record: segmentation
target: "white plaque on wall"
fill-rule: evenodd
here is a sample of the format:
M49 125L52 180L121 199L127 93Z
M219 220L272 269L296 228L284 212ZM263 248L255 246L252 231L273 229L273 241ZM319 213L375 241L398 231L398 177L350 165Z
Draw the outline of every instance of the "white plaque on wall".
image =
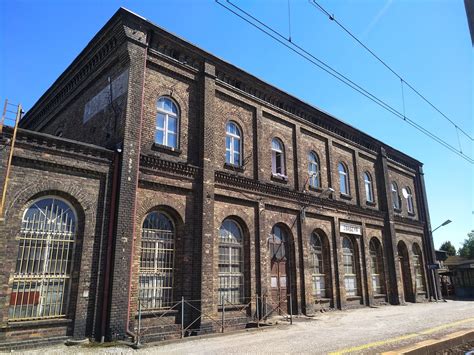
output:
M342 222L340 222L340 232L343 233L350 234L361 235L361 227L362 226L353 224Z

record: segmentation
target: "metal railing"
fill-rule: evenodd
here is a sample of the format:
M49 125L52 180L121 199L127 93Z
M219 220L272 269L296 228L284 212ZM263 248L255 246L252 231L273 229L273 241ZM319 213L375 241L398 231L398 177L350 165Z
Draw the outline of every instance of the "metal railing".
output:
M283 320L293 324L293 312L292 297L288 294L288 306L285 310L286 302L275 302L269 297L256 295L246 299L241 303L232 302L223 296L215 310L203 310L202 306L209 303L208 301L187 299L183 297L178 301L173 302L169 308L160 310L146 308L147 300L138 299L138 306L137 320L135 328L136 335L135 344L137 346L144 342L160 340L171 338L183 338L207 332L217 332L224 333L230 329L246 327L259 327L266 324L269 318L279 317Z

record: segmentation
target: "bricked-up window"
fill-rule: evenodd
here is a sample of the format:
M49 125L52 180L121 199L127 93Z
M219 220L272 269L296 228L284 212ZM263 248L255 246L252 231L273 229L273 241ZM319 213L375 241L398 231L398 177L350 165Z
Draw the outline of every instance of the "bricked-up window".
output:
M273 175L286 176L285 167L285 156L283 143L277 138L273 138L272 141L272 171Z
M347 237L343 237L343 255L344 277L344 281L346 293L346 296L358 296L358 284L355 257L354 247L352 241Z
M326 274L325 276L326 271L324 265L324 258L325 254L324 249L323 251L324 246L322 242L321 237L317 232L313 232L311 236L310 264L312 276L313 290L313 295L317 298L322 298L326 297Z
M157 104L157 112L156 122L155 143L173 148L178 148L178 139L179 117L179 111L177 106L170 98L166 97L159 97Z
M147 215L143 224L141 242L140 272L139 281L139 297L143 307L146 309L163 309L171 307L173 302L173 278L175 227L171 219L165 214L161 212L155 211Z
M10 299L9 320L15 321L64 317L66 313L71 283L70 281L75 243L76 239L77 221L75 212L67 202L56 197L46 197L32 203L24 213L18 238L19 246Z
M364 172L364 183L365 187L366 201L369 202L374 202L373 186L372 179L371 175L367 172Z
M383 259L381 245L379 241L375 238L372 238L369 245L371 274L372 280L372 284L374 293L379 294L384 294L383 277Z
M416 288L417 292L422 292L425 290L423 273L422 262L422 256L421 251L418 245L414 244L412 250L413 248L413 261L415 276L416 284Z
M350 194L349 181L348 171L347 168L344 163L340 162L338 165L339 178L340 186L340 193L343 194L348 195Z
M316 153L314 152L310 152L308 156L308 165L309 183L311 187L315 188L319 188L320 186L320 182L319 159Z
M240 130L237 125L233 122L228 122L226 126L226 163L237 166L241 166L241 154L242 156L241 147L241 134Z
M409 187L405 187L404 195L406 196L407 206L407 212L413 214L414 212L414 208L413 195L410 188Z
M392 201L393 207L395 210L399 210L401 209L400 202L400 198L397 184L394 182L392 182L391 185Z
M218 277L219 281L218 294L218 304L225 303L239 304L243 303L243 237L241 229L237 222L231 219L225 219L221 225L219 233L219 272Z

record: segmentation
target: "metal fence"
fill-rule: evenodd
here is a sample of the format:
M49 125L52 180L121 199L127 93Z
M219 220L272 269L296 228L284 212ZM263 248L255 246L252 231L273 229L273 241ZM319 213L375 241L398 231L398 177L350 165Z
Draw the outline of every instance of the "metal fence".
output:
M171 305L168 309L162 310L152 309L145 307L150 303L143 299L138 299L138 309L136 327L136 345L143 343L173 338L182 338L205 333L216 332L224 333L227 331L242 328L260 327L268 324L269 318L276 318L293 324L293 314L292 297L288 294L287 302L275 302L270 297L256 295L247 299L242 303L235 303L222 296L216 312L203 311L202 305L209 303L202 300L195 300L182 298Z

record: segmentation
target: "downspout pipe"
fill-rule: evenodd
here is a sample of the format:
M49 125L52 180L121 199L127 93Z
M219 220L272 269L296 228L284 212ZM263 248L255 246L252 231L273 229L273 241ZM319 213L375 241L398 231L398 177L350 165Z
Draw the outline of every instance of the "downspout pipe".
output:
M106 330L107 316L109 308L110 277L110 273L112 261L112 249L116 212L117 190L119 182L120 150L119 149L114 153L113 166L112 185L110 209L108 228L107 248L105 272L103 302L102 306L101 329L101 342L104 342Z
M133 268L135 248L136 230L136 221L137 197L139 181L140 163L142 129L144 112L145 90L145 85L146 69L149 45L151 38L152 31L151 30L146 33L144 52L143 75L140 116L137 146L137 163L135 184L136 182L135 191L135 196L133 200L132 217L133 217L132 232L132 241L130 259L129 285L128 294L127 320L126 325L126 331L127 335L132 336L133 340L137 339L137 334L130 329L131 298L132 292L132 288Z

